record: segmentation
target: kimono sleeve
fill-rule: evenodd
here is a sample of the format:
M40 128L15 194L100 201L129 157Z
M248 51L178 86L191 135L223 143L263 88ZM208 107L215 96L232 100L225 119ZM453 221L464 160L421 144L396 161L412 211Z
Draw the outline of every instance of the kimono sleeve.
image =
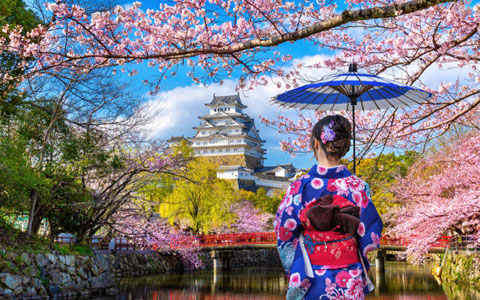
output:
M367 253L378 248L380 244L381 233L383 228L383 223L379 215L371 198L371 193L369 185L365 183L365 187L364 196L368 199L363 203L367 203L366 207L362 207L360 218L360 223L357 232L359 236L359 246L365 262L367 270L369 269L369 265L367 257Z
M303 227L300 221L299 216L301 210L303 206L301 191L302 182L299 180L294 182L293 182L287 190L285 195L277 211L274 224L277 240L277 247L281 261L286 273L289 275L295 255L296 247L298 243L298 239L303 229Z

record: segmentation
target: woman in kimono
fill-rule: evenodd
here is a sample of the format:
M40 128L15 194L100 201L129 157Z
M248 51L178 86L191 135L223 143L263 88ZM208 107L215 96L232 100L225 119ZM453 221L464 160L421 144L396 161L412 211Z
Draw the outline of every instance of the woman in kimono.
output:
M340 159L350 150L351 134L351 124L347 119L339 115L325 117L316 123L312 131L311 146L318 164L314 165L309 172L290 185L278 209L274 223L279 254L284 268L289 278L286 300L307 299L325 300L330 299L364 299L365 294L374 289L368 275L369 264L366 253L379 247L383 224L372 201L368 184L350 172L346 167L340 164Z

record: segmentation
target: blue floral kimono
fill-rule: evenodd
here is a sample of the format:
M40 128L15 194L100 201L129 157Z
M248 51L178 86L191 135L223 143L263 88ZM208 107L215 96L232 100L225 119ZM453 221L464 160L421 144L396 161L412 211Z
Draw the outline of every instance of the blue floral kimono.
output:
M364 299L364 295L373 289L373 285L367 275L369 264L367 258L367 253L378 248L383 224L371 199L371 194L368 184L354 175L343 166L328 168L314 165L309 172L290 185L282 202L279 207L275 218L274 225L277 236L277 245L280 257L285 271L289 276L289 282L286 300L307 299L314 299L318 300L329 299ZM311 262L305 250L306 241L303 234L305 230L300 219L303 210L314 201L327 194L344 199L360 208L360 222L358 226L355 250L358 254L355 258L358 262L340 266L334 259L327 265L316 265ZM333 246L325 243L325 252ZM323 250L323 245L318 248Z

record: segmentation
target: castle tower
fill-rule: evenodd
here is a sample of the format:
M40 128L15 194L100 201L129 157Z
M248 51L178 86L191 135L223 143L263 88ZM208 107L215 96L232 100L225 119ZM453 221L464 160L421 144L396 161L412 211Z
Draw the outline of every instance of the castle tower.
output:
M254 120L247 115L243 113L243 109L248 107L242 104L239 94L227 96L213 96L212 102L205 105L210 109L209 114L199 117L202 121L200 125L194 128L197 132L194 137L189 139L191 141L195 156L203 156L216 163L221 166L242 166L252 170L257 167L262 167L264 159L265 149L262 148L265 141L261 139L255 125Z

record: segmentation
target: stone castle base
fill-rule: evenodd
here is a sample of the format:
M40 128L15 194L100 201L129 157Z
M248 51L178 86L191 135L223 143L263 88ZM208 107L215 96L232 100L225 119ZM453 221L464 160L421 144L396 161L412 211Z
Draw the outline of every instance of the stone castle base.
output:
M251 169L262 166L262 161L258 158L242 154L236 154L234 155L222 155L202 156L202 157L220 166L242 166Z

